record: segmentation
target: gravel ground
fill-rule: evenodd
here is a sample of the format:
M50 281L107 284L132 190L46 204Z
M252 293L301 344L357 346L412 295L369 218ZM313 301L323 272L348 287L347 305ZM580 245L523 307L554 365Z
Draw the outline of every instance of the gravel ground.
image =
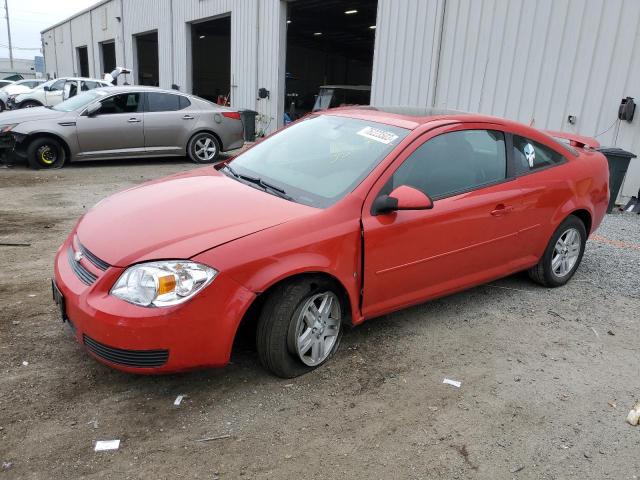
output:
M93 361L69 336L52 305L49 282L54 252L81 213L107 195L142 181L195 167L184 161L88 163L50 172L38 172L19 167L0 170L0 242L31 243L30 247L0 247L0 436L0 478L15 479L89 478L312 479L438 479L442 478L523 479L635 479L640 473L640 428L625 424L626 413L640 394L637 339L640 304L640 215L610 214L590 241L577 276L564 288L546 290L517 275L389 315L345 333L340 351L327 366L295 380L280 380L263 371L250 345L238 347L228 368L157 377L140 377L114 371ZM95 453L92 448L96 440L121 439L119 451ZM445 377L463 382L460 388L442 384ZM179 408L172 405L179 394L186 395ZM224 438L203 442L196 440L219 436Z

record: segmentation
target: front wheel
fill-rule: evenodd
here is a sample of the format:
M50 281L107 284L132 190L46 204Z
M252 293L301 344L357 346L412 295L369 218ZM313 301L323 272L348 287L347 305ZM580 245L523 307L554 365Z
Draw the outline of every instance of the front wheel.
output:
M572 215L565 219L552 236L543 256L538 264L530 269L528 273L531 279L540 284L549 287L557 287L566 284L574 274L580 263L584 252L587 235L584 223L578 218Z
M21 103L19 107L20 108L32 108L42 106L39 102L33 101L26 101L22 103Z
M220 146L219 142L215 136L207 132L203 132L195 135L190 141L187 148L187 152L191 160L196 163L204 164L214 162L218 157L220 153Z
M27 149L27 159L30 166L35 169L43 169L60 168L64 165L66 158L66 153L64 148L60 142L52 138L44 137L34 139L29 145Z
M257 349L262 365L276 375L285 378L292 378L311 371L326 362L336 351L341 340L343 313L346 309L332 283L322 278L315 281L304 280L286 283L275 288L266 301L259 319L257 331Z

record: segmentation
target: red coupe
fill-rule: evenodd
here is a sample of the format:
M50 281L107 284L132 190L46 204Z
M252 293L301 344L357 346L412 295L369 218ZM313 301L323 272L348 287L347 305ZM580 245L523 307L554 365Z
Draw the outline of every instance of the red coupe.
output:
M337 350L343 329L381 315L527 269L537 283L550 287L565 285L579 266L587 238L602 222L609 196L607 163L594 140L565 134L548 134L507 120L479 115L431 111L416 112L362 107L330 110L309 116L265 139L229 162L149 182L105 199L83 216L56 254L53 295L77 340L99 361L133 373L157 373L226 365L240 324L255 319L258 356L267 369L282 377L295 377L323 364Z

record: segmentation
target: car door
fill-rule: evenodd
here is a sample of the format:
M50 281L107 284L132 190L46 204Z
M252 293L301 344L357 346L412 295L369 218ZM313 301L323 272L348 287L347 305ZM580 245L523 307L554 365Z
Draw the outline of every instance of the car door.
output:
M187 143L198 120L198 113L190 109L191 103L187 97L182 95L163 92L146 92L144 131L145 139L145 146L148 152L155 152L159 154L177 154L184 153Z
M413 143L394 163L377 182L365 201L362 217L364 248L363 315L371 317L404 306L451 292L510 273L518 251L517 246L518 224L512 213L519 194L507 165L505 137L499 126L484 124L457 125L436 129ZM407 210L378 215L372 215L371 204L380 194L388 194L402 184L418 189L432 198L435 207L429 210Z
M49 86L49 88L45 90L45 101L47 106L52 106L57 104L63 101L65 86L67 80L61 79Z
M110 96L100 101L101 106L97 113L91 116L84 114L77 117L76 128L80 150L79 158L107 158L114 157L135 156L144 154L144 126L142 110L142 94L138 92L128 92Z

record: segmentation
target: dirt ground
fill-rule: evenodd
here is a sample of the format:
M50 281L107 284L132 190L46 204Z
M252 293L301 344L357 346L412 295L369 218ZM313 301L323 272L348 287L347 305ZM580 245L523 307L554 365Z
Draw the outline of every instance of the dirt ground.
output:
M54 253L80 214L106 196L138 182L195 167L183 160L138 162L88 163L43 173L20 167L0 168L0 243L29 243L30 247L0 247L0 479L176 479L440 479L444 478L521 479L635 479L640 473L640 428L625 424L625 417L640 393L638 342L640 311L640 215L611 214L588 244L581 268L566 287L546 290L518 275L377 319L346 333L340 351L327 366L295 380L280 380L264 371L250 346L237 349L228 368L170 376L142 377L117 372L94 361L75 343L59 320L51 298L50 280ZM95 440L121 439L119 451L94 453ZM445 377L463 382L459 389L442 383ZM180 407L173 406L175 397L186 395ZM196 440L227 435L204 443Z

